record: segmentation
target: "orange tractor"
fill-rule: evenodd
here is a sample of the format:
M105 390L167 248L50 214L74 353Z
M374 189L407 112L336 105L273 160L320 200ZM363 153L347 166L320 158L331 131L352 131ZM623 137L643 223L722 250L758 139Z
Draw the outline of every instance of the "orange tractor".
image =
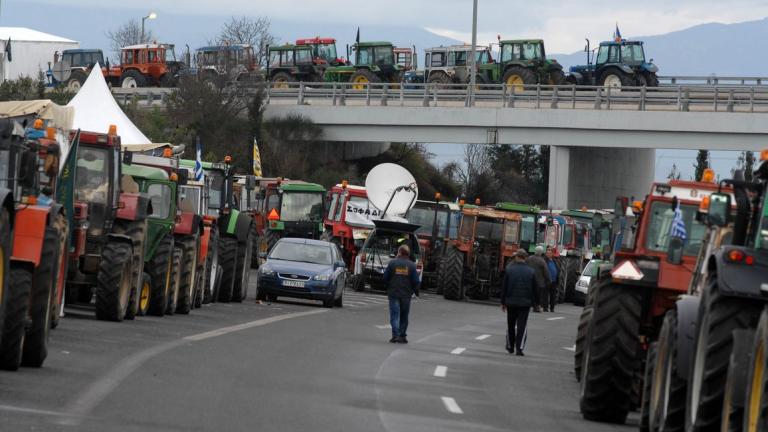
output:
M130 88L155 86L166 87L175 87L181 74L185 67L184 63L176 60L174 46L169 44L155 44L143 44L124 47L121 51L121 63L117 65L104 67L102 71L107 82L114 87Z
M366 238L374 227L372 220L380 218L380 211L369 203L365 187L350 185L345 181L331 188L328 194L329 198L329 205L324 220L325 231L322 238L338 244L349 270L353 271L355 259Z

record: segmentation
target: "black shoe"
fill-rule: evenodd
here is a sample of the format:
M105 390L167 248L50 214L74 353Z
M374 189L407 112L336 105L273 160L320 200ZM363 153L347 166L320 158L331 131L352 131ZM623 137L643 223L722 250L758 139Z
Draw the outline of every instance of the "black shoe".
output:
M520 350L519 349L516 353L516 356L524 356L523 352Z
M399 343L403 344L407 344L408 342L407 338L404 336L402 336L398 338L396 342Z
M510 354L514 354L515 351L514 350L510 348L506 348L506 351Z
M397 343L399 342L399 338L394 336L388 341L391 343Z

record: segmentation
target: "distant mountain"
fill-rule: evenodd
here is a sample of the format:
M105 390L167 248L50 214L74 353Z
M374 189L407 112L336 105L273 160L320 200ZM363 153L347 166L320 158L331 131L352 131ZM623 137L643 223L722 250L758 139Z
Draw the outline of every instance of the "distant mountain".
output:
M629 39L645 41L645 57L654 59L660 70L659 75L709 75L716 74L720 76L768 76L768 59L762 46L763 41L768 40L768 18L759 20L732 24L711 23L699 25L683 30L662 35L633 37ZM566 67L586 63L586 55L583 51L571 54L555 54L551 55ZM594 47L601 41L592 41Z

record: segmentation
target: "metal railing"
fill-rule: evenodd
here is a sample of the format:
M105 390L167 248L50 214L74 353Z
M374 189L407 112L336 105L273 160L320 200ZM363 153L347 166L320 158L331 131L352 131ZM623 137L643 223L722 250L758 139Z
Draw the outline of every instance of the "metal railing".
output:
M758 77L718 76L713 74L708 76L658 76L660 85L667 86L687 85L700 86L716 86L720 85L741 86L763 86L768 87L768 77Z
M374 106L469 107L560 109L727 112L768 112L768 87L719 85L706 87L681 85L676 86L607 88L599 86L547 85L508 86L504 85L484 85L469 93L469 86L461 84L403 84L373 83L363 84L341 83L267 83L267 104L325 105L330 106Z

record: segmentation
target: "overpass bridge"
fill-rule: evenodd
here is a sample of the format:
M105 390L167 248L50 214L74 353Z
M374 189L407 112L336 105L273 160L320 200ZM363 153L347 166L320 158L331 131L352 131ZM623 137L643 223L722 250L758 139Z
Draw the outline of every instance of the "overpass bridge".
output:
M323 128L325 140L344 142L406 142L439 143L526 144L551 146L549 205L554 208L587 206L591 208L610 207L616 195L645 196L653 179L655 161L654 149L760 150L768 146L768 79L751 78L674 77L658 88L616 88L535 85L522 88L488 84L471 92L467 85L393 84L285 83L267 85L266 118L297 114L307 117ZM145 102L156 103L155 97L147 97ZM147 94L142 90L126 97Z

